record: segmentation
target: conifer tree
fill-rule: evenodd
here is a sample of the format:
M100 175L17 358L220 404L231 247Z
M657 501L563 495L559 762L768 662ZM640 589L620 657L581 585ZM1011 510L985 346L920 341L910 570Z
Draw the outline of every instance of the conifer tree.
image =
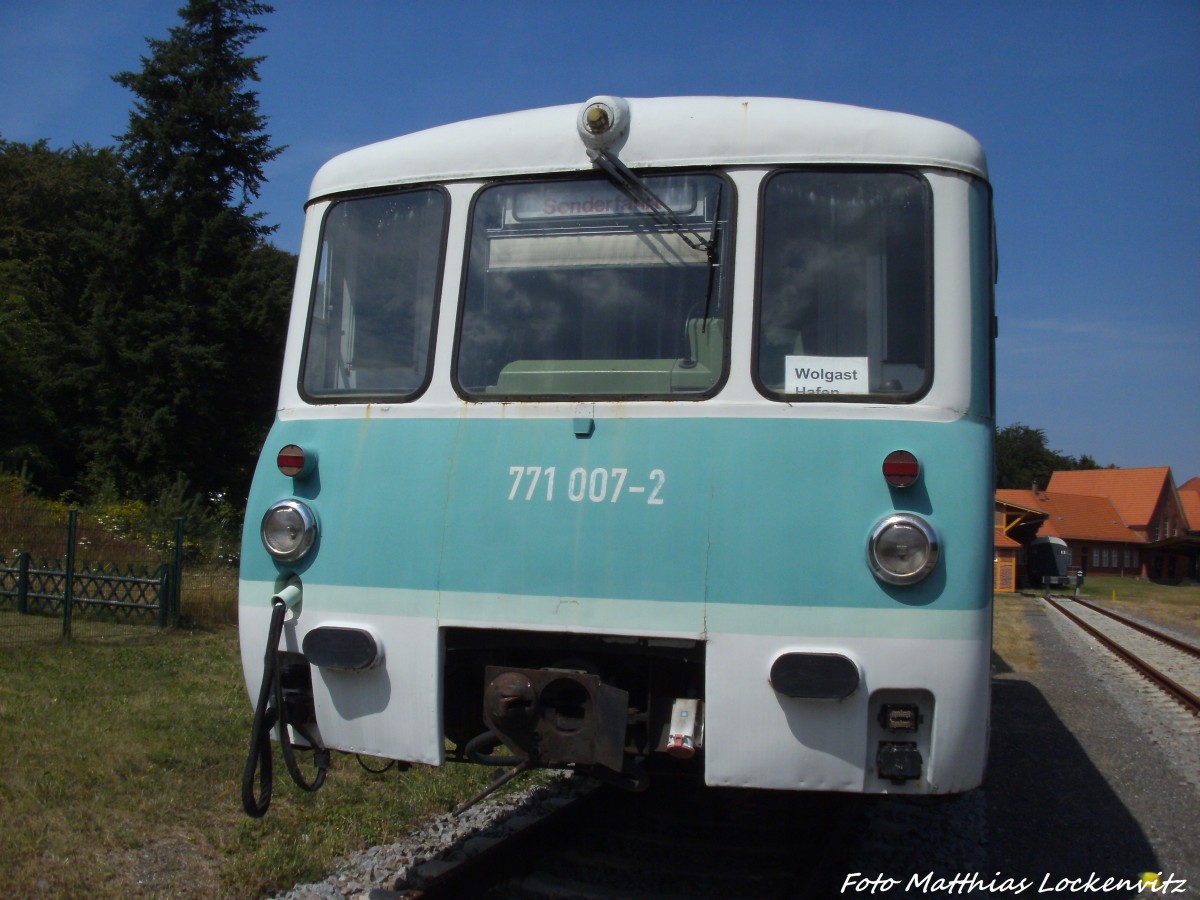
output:
M186 206L197 213L217 214L229 208L245 215L249 204L259 195L266 165L284 149L271 147L265 117L258 112L258 96L247 83L259 81L258 66L263 58L242 55L254 37L266 30L252 18L272 12L272 7L254 0L192 0L178 12L184 24L171 28L169 40L146 39L152 55L142 58L142 71L117 73L113 79L138 97L126 132L119 138L128 169L147 198L160 207ZM258 216L245 216L263 236L271 230L258 224Z
M109 321L112 339L120 344L109 417L119 425L110 434L107 452L99 456L94 481L118 492L151 496L183 476L197 492L243 495L265 428L269 425L277 386L292 259L265 242L271 229L249 210L265 178L265 166L284 149L272 147L253 87L262 58L244 55L249 43L265 29L253 19L272 11L271 6L251 0L189 0L166 40L150 39L140 72L119 72L113 80L135 93L127 131L118 137L125 165L143 200L137 254L138 296Z

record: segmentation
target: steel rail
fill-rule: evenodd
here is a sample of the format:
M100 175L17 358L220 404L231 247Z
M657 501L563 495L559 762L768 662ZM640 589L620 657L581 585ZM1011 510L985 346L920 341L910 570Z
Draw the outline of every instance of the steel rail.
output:
M644 793L628 793L605 785L558 809L549 820L532 821L513 834L489 839L479 851L462 862L399 882L393 891L373 893L381 900L438 900L448 898L499 896L574 897L635 897L674 900L737 896L778 897L832 896L850 864L838 865L852 848L867 807L857 795L713 790L701 787L696 779L661 773ZM794 828L780 828L779 822L794 822Z
M386 895L397 900L438 900L483 894L483 886L501 882L508 876L512 867L520 864L523 857L535 856L541 843L557 830L569 829L571 817L585 814L603 796L601 791L592 787L538 816L522 816L522 823L503 838L488 840L477 850L452 862L420 887L398 888Z
M1187 708L1194 715L1200 715L1200 697L1178 683L1146 662L1113 639L1071 612L1058 602L1050 598L1045 598L1049 604L1078 625L1155 684Z
M1188 643L1175 637L1085 600L1075 600L1074 602L1100 613L1137 630L1153 638L1200 659L1200 647Z

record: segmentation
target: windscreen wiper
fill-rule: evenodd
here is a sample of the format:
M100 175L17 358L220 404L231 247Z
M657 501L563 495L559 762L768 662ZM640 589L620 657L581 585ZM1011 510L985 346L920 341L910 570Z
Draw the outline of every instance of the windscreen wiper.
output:
M706 238L694 229L682 222L670 207L615 155L602 148L589 148L586 153L591 160L619 190L661 225L678 234L690 248L705 251L711 263L716 264L716 241Z

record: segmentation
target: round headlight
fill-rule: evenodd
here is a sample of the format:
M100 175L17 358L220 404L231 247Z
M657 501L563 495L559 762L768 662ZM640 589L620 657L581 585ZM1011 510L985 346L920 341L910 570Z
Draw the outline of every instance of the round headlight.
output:
M280 561L295 562L304 556L314 544L317 534L317 523L315 515L307 505L297 500L285 500L276 503L269 508L262 520L261 535L263 545L271 556Z
M577 116L577 130L586 147L593 148L609 148L615 146L628 131L630 118L629 102L623 98L611 96L597 96L586 102L579 110Z
M918 582L927 576L935 567L939 553L939 546L936 534L928 523L919 517L909 514L896 514L887 517L877 524L871 534L868 546L868 561L875 575L882 580L892 584L904 585Z

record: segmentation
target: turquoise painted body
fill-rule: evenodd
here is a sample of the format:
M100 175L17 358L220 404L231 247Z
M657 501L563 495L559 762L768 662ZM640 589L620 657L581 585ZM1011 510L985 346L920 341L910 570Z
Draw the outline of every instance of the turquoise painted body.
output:
M319 545L298 570L307 585L339 585L343 612L354 613L354 588L400 589L429 596L474 595L650 601L695 606L695 631L705 631L704 610L710 605L761 607L830 607L889 610L986 611L990 602L991 425L969 418L949 423L794 418L596 418L591 436L579 437L573 419L375 418L276 421L251 494L242 559L243 581L271 582L289 569L269 559L258 538L258 522L269 503L294 495L308 500L320 519ZM867 535L874 524L894 511L913 511L930 521L942 541L941 559L931 576L914 586L887 586L874 577L866 562ZM889 489L880 472L884 455L897 448L909 449L922 461L924 477L910 489ZM319 452L318 473L295 481L277 472L275 450L296 442ZM737 624L725 609L722 622Z

